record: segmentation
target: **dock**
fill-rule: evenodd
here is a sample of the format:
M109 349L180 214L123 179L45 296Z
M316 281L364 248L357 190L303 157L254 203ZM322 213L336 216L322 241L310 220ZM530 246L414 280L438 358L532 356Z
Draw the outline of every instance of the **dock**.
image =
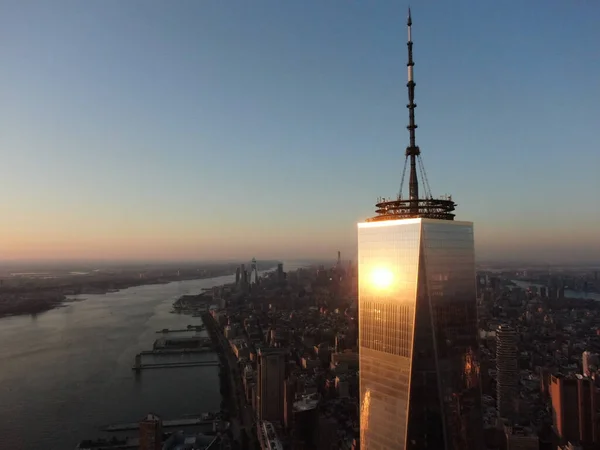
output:
M186 418L170 420L164 420L162 423L162 428L177 427L194 426L212 424L219 419L204 419L201 417L196 418ZM138 422L134 423L130 423L118 424L110 425L104 428L103 431L110 432L129 431L134 430L138 430L140 426Z
M213 361L193 361L187 362L185 361L181 362L159 363L149 363L145 364L139 363L136 358L136 364L132 368L132 370L139 371L145 369L177 368L186 367L213 366L217 366L221 363L217 360Z
M204 331L206 327L202 324L199 325L190 325L186 328L180 329L167 329L167 328L160 330L156 331L157 334L179 333L185 332Z
M120 450L133 449L131 450L139 449L139 438L126 438L122 440L109 440L105 439L91 440L86 440L82 441L77 445L76 450Z
M170 348L165 349L149 350L140 352L139 355L158 355L185 354L203 353L210 352L214 352L213 348L207 347L201 347L203 348L191 349L168 349Z
M212 344L210 338L198 336L191 337L161 337L154 342L153 346L153 350L159 350L172 349L176 350L191 349L202 347L210 347Z

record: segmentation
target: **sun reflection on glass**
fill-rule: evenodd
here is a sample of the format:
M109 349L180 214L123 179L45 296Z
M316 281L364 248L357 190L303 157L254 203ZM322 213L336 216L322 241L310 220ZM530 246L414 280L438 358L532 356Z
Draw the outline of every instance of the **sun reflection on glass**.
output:
M385 268L377 268L372 271L371 276L371 280L373 284L376 288L383 289L388 288L392 284L393 280L393 275L391 271Z

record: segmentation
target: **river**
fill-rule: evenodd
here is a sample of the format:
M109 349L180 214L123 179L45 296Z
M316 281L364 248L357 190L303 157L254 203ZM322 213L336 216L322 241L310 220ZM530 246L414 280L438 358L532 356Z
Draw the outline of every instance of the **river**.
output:
M32 316L7 317L0 319L0 448L15 450L43 449L72 450L81 439L100 437L100 427L113 423L135 422L150 411L168 419L220 409L218 366L145 370L137 377L131 369L136 353L150 349L157 336L156 331L165 328L184 328L189 324L201 324L200 318L170 313L173 301L182 295L199 293L202 289L233 282L234 275L213 278L134 287L114 293L98 295L82 295L84 301L68 303L63 307ZM285 270L293 270L305 264L285 263Z
M588 292L572 290L565 289L564 294L565 298L594 299L592 300L600 301L600 293ZM510 280L517 286L521 288L526 289L532 286L536 286L538 288L547 286L537 283L529 282L518 280Z

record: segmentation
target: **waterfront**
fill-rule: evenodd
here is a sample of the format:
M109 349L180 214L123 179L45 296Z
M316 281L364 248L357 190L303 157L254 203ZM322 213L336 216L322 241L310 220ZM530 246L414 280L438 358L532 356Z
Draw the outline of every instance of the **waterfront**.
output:
M588 292L578 291L565 289L564 294L565 298L582 299L588 299L593 300L600 301L600 293ZM537 283L518 280L511 280L516 286L523 289L527 289L532 286L534 286L538 288L547 286Z
M100 428L109 424L135 421L151 411L168 419L219 409L220 403L218 367L214 366L151 370L143 371L138 377L131 369L136 353L150 349L157 336L156 330L167 328L184 328L189 324L201 324L200 318L170 313L173 301L183 294L199 293L201 289L232 282L233 275L214 278L135 287L104 295L85 295L86 301L69 303L64 307L33 316L8 317L0 319L0 432L3 448L22 450L42 448L62 450L73 448L79 440L101 436ZM285 270L293 270L296 266L286 264Z

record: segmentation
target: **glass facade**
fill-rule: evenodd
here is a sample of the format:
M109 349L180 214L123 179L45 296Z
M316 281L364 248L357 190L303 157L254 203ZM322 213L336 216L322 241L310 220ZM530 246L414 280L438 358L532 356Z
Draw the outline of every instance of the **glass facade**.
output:
M358 236L359 260L359 329L361 420L361 448L366 450L437 449L479 450L482 446L482 424L477 331L473 228L470 223L428 219L407 219L359 224Z

